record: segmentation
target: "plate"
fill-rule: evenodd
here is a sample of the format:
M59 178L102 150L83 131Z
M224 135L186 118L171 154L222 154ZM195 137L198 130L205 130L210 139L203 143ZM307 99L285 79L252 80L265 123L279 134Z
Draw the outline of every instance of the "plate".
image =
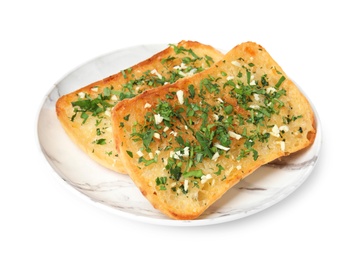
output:
M38 138L41 149L49 164L65 184L88 201L103 209L108 210L122 217L133 219L144 222L162 225L179 226L194 226L209 225L227 222L246 217L263 210L281 201L301 186L312 172L318 159L322 140L320 120L314 106L317 128L317 135L314 143L311 147L295 154L261 167L249 176L230 189L222 198L212 205L196 220L172 220L154 208L141 193L133 183L128 175L118 174L99 165L91 159L69 139L57 118L55 110L56 101L61 96L100 79L116 73L141 61L166 48L167 45L160 44L156 45L144 45L125 48L96 58L74 69L55 84L46 96L40 110L38 120Z

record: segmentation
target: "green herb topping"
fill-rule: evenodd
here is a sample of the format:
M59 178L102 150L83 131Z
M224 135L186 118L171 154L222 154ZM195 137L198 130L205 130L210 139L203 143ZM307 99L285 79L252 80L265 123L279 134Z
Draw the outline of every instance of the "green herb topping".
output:
M91 88L87 93L83 92L78 93L78 100L71 103L73 108L73 115L69 118L72 121L79 117L82 124L86 124L91 116L96 118L96 135L104 134L98 126L105 125L108 120L103 120L109 118L111 114L111 109L120 101L136 96L149 88L153 88L167 84L173 83L179 79L203 71L206 66L211 66L214 62L212 58L207 55L201 57L196 54L192 49L188 49L182 46L170 44L177 56L169 56L161 60L161 64L163 65L164 69L158 69L148 70L139 75L135 75L134 70L130 68L120 71L120 75L127 81L121 85L117 87L110 85L102 88L97 86ZM153 131L148 134L136 135L143 140L146 150L153 137ZM101 145L106 144L106 139L97 139L92 143ZM164 108L160 108L163 115L167 115L162 109L166 109L164 104ZM128 115L123 119L127 121L130 115ZM169 117L165 117L165 121L168 121ZM122 121L120 126L125 126ZM113 153L108 152L109 155Z
M170 190L187 194L189 189L198 188L208 182L214 176L204 172L201 166L207 159L215 162L222 156L234 159L239 162L244 158L252 158L255 162L260 156L254 145L258 142L265 144L271 138L278 138L281 149L285 149L284 140L280 137L288 131L287 125L292 121L296 120L302 116L283 117L283 126L271 125L270 120L274 115L278 115L285 103L281 100L286 94L286 90L281 87L286 79L283 75L276 82L271 85L267 75L259 75L255 64L251 62L246 65L242 65L244 60L240 58L231 64L241 69L233 76L223 71L217 76L211 75L201 80L197 88L191 84L185 90L181 90L167 94L165 99L158 100L146 115L144 124L136 123L133 127L131 138L135 141L141 141L143 145L143 151L153 155L152 143L157 150L156 157L148 161L141 155L138 160L146 166L158 160L159 151L169 151L169 156L162 159L169 178L177 183ZM218 176L222 175L221 180L225 180L227 176L223 175L225 171L225 167L217 163L212 173ZM162 147L156 142L155 133L166 140L166 146ZM163 189L163 180L156 180L157 185ZM175 48L176 53L184 52L182 48ZM190 59L196 59L196 55L191 55ZM242 169L239 163L236 169ZM222 92L227 93L224 97ZM277 70L278 75L282 73ZM298 132L302 131L301 127Z

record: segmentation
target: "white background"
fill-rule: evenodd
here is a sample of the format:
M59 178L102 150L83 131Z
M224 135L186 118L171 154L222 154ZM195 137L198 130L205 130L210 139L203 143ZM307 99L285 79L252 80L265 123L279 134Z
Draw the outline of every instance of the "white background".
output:
M350 259L358 259L359 206L359 171L357 166L358 120L359 57L358 46L358 11L354 1L196 1L192 0L170 1L45 1L34 0L30 1L1 1L0 6L0 123L1 182L0 187L0 259L126 259L130 257L142 257L157 259L205 259L209 257L220 259L224 257L240 259ZM73 192L63 184L42 155L37 138L37 116L44 98L55 82L74 68L93 58L109 52L134 45L158 43L175 43L181 40L195 40L226 50L244 41L255 41L265 47L286 72L298 83L313 103L319 114L323 129L323 141L320 158L313 173L299 189L280 203L255 215L229 223L199 227L172 227L147 224L123 218L98 208Z

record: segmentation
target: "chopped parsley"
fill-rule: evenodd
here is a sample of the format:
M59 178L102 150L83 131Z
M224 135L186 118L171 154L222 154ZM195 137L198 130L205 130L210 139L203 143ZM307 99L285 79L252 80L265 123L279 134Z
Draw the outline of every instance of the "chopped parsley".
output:
M139 73L131 67L120 71L120 75L125 80L121 85L117 86L110 85L106 86L95 86L86 91L77 93L78 99L72 102L73 112L69 119L72 121L78 120L83 124L90 122L94 122L96 129L92 143L98 145L106 145L112 141L108 138L95 138L105 134L105 128L109 127L110 123L111 109L120 101L127 99L132 98L148 89L162 86L169 83L173 83L182 78L203 71L206 66L211 66L214 62L213 58L207 55L198 55L194 50L173 44L169 44L173 49L175 54L169 55L163 58L160 62L164 70L157 68L157 70L147 70ZM145 128L140 131L133 133L133 138L143 142L146 151L150 151L149 147L153 140L154 131ZM173 115L167 104L163 104L159 109L159 113L164 116L164 123L170 127L170 119ZM125 122L129 120L130 115L126 115L123 119L124 121L119 123L119 127L125 127ZM147 165L155 161L154 159L148 160L144 158L140 160ZM191 95L191 99L195 97L194 86L189 88ZM174 99L175 95L169 93L166 97L168 99ZM133 152L127 150L128 156L133 157ZM111 152L106 153L110 156L117 156ZM88 120L94 116L95 120ZM167 136L164 132L163 136Z
M156 185L159 186L160 186L160 190L166 190L167 178L168 177L157 177L155 181L156 181Z
M169 179L176 183L169 189L173 191L182 190L182 194L187 194L189 189L198 189L214 176L205 172L201 164L208 160L215 161L221 157L239 162L244 158L250 158L256 162L260 156L256 148L257 143L267 144L271 136L270 132L273 127L270 122L273 115L278 115L284 104L282 97L286 96L286 91L281 87L286 79L278 70L279 79L275 82L265 74L259 76L255 71L256 65L250 62L246 66L242 65L233 77L223 70L217 75L209 75L201 80L197 86L189 84L184 92L183 102L179 103L175 92L167 93L163 99L156 100L156 104L146 115L145 123L133 125L133 132L130 137L135 141L141 141L143 145L143 151L153 154L154 133L158 133L165 140L166 146L160 148L163 152L167 152L168 156L162 159ZM229 176L225 176L226 168L217 162L210 172L215 176L221 176L219 180L224 180ZM173 46L176 53L189 53L188 57L181 60L185 64L199 58L190 51ZM141 156L138 161L146 166L158 161L157 153L154 159L148 160ZM165 189L168 179L156 178L156 184L161 190ZM282 117L284 125L296 120L302 116L300 116ZM220 96L224 88L228 95ZM243 63L245 59L239 58L238 60ZM154 147L158 148L161 144L157 143ZM188 187L189 180L193 185ZM284 134L283 129L278 135ZM298 132L302 131L301 127Z

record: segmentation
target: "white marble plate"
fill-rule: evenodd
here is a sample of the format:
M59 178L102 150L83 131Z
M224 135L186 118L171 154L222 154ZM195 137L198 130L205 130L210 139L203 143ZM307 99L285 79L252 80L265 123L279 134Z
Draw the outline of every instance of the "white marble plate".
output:
M315 113L318 133L315 142L309 149L279 161L274 162L262 167L228 191L221 199L214 204L198 219L189 221L181 221L169 219L160 212L153 208L132 182L128 175L118 174L102 167L86 156L67 136L56 117L55 104L59 97L95 81L116 73L145 59L167 47L167 45L144 45L123 49L94 59L82 65L68 74L55 84L46 97L40 111L38 121L38 137L41 148L46 159L63 181L69 187L88 201L92 202L99 207L111 211L120 216L144 222L162 225L183 226L193 226L208 225L226 222L242 218L261 211L279 202L298 188L307 178L311 173L317 161L321 144L321 126L317 113Z

